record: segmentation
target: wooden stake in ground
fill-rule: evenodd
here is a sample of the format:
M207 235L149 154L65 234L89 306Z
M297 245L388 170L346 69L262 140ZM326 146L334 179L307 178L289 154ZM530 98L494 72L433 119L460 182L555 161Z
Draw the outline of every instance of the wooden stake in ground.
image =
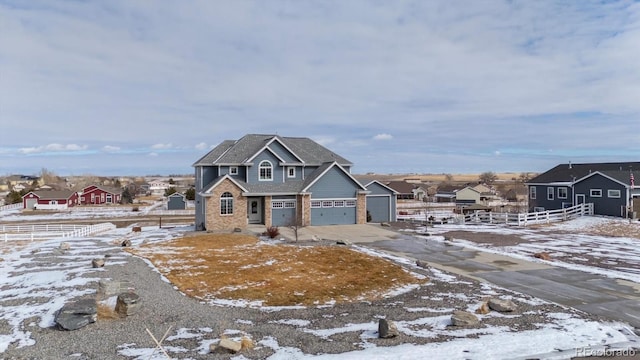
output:
M171 359L171 358L161 345L169 333L172 327L173 326L170 326L162 337L159 342L147 327L146 330L147 332L156 344L156 347L151 354L148 359L151 359L157 350L159 350L168 358L166 359Z

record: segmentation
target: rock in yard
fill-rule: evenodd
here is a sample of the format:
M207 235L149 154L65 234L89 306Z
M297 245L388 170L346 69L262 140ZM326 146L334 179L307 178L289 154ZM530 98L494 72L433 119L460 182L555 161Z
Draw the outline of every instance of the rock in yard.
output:
M479 323L479 319L473 314L465 311L456 310L452 315L451 320L453 326L473 326Z
M548 261L551 260L551 256L546 252L539 252L532 255L536 258L537 258Z
M380 225L383 227L390 227L390 224L386 222L382 222Z
M417 266L423 268L428 269L429 267L428 263L426 261L418 260L417 259L416 264Z
M99 298L103 299L123 293L130 292L134 289L130 282L125 280L121 281L115 280L107 280L103 279L99 281L98 286L97 294Z
M139 226L136 226L132 227L132 232L141 232L141 227Z
M56 314L55 319L55 323L59 329L68 330L77 330L91 323L97 322L97 303L95 299L84 299L64 305Z
M489 307L488 302L483 302L479 308L475 311L478 314L487 314L490 312L490 308Z
M338 240L337 239L336 244L341 245L351 245L351 242L348 240Z
M226 352L235 353L239 352L242 348L242 346L241 342L239 342L226 338L221 338L217 345L211 344L210 346L210 350L211 352L215 351L219 349L226 351Z
M65 251L70 249L70 244L67 242L62 242L61 244L60 242L59 249L61 250L65 250Z
M105 260L103 259L93 259L92 262L92 266L93 268L97 268L104 267L105 263Z
M122 293L118 295L116 304L115 308L115 312L123 316L128 316L132 315L136 313L140 310L141 306L139 295L132 293Z
M121 244L122 247L130 247L132 245L131 240L127 239L126 239L122 241Z
M380 319L379 321L378 334L379 338L390 338L395 337L399 335L399 332L396 325L393 321L384 319Z
M511 300L495 299L493 298L488 301L488 305L490 309L500 312L512 312L516 310L516 305Z

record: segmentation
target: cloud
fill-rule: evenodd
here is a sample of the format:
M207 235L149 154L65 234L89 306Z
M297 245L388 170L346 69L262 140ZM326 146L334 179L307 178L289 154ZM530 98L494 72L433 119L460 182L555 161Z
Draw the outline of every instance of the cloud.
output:
M159 155L159 154L155 152L152 152L148 153L148 156L153 157L158 157Z
M107 152L117 152L121 150L121 148L117 146L106 145L102 147L102 151Z
M160 149L164 150L165 149L169 149L173 148L173 144L172 143L162 144L164 143L159 143L151 146L152 149Z
M67 144L52 143L47 145L37 147L33 147L19 148L18 152L24 154L50 153L55 152L77 152L86 150L88 147L87 145Z
M208 145L206 144L208 143L203 142L199 143L195 145L195 149L199 150L203 150L207 149Z
M389 134L383 133L382 134L378 134L373 137L373 140L389 140L393 139L393 136Z

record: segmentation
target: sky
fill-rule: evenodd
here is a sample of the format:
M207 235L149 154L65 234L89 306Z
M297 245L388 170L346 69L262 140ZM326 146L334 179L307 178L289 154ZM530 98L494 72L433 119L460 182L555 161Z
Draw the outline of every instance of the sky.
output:
M0 174L39 174L43 168L60 175L114 175L193 174L192 164L220 142L252 133L309 137L353 162L353 174L523 172L542 172L560 163L640 161L640 1L557 1L439 0L215 1L125 0L101 1L24 1L0 0Z

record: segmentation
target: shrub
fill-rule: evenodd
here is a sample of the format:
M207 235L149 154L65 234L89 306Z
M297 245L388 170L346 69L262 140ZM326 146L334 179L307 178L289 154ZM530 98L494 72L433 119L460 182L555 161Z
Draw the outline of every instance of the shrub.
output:
M133 206L131 211L133 212L137 212L139 211L139 207L137 206Z
M271 226L266 229L266 234L272 239L276 237L280 234L277 226Z

